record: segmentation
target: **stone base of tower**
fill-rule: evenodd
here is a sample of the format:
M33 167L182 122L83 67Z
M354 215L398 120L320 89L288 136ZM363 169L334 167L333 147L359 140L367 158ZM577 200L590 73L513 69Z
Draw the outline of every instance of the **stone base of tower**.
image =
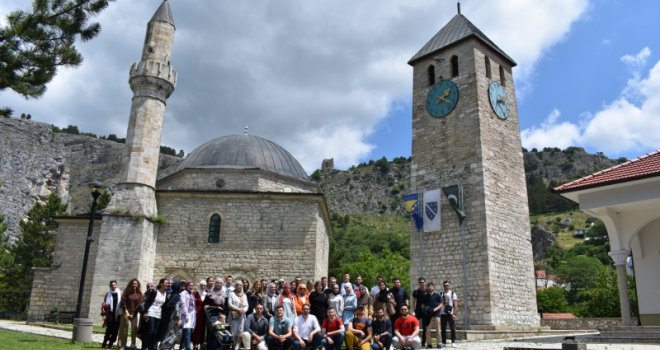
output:
M128 216L122 216L106 214L103 219L95 260L95 266L92 280L86 283L91 283L91 293L89 301L90 318L97 324L101 324L100 311L101 303L111 280L116 280L120 289L124 289L129 280L136 278L142 283L143 292L147 281L152 281L156 249L158 226L144 217Z
M157 207L154 188L140 183L119 183L111 201L104 212L116 215L122 215L140 217L151 218L157 215Z

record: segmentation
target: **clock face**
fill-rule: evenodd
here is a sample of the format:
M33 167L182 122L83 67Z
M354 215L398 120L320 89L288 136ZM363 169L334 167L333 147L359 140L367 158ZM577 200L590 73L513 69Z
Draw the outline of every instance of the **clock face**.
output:
M509 116L510 112L510 103L505 89L499 82L493 81L489 86L489 96L490 104L493 110L497 116L501 119L505 119Z
M431 88L427 96L426 106L428 111L431 116L439 118L445 117L447 115L454 109L457 103L459 95L458 88L452 81L446 80L442 80Z

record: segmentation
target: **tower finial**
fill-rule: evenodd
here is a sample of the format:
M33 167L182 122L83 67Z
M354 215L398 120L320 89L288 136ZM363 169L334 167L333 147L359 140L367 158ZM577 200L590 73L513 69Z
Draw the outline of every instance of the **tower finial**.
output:
M248 126L246 125L244 129L244 135L247 136L248 134Z
M457 9L459 16L461 13L461 9L460 0L457 0Z

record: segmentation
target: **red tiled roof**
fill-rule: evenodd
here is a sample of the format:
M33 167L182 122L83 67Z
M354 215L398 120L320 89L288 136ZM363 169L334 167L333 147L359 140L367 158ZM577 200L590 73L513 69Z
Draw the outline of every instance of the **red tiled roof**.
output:
M660 176L660 149L648 154L612 167L570 182L554 188L552 192L568 192L590 188L631 181L651 177Z

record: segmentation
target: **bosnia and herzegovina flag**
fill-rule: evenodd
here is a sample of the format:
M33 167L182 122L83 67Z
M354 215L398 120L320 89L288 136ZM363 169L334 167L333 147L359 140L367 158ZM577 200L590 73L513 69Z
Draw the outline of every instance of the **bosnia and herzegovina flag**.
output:
M421 231L423 227L423 219L420 208L419 203L419 198L418 194L409 194L403 196L404 206L406 210L411 216L414 220L417 231Z

